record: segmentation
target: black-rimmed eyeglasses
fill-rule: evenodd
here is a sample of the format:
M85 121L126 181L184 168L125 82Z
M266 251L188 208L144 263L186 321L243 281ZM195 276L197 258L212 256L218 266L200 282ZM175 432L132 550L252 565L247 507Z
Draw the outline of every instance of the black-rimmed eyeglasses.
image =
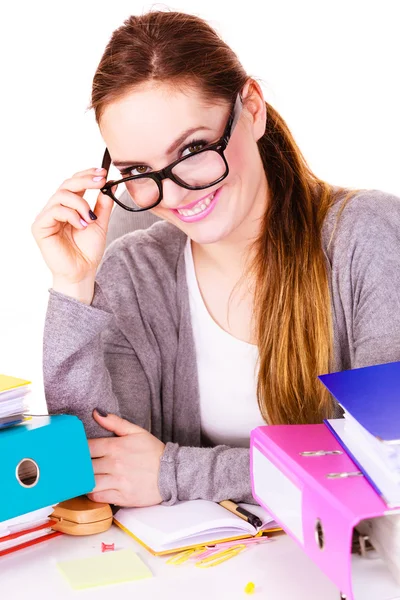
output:
M239 93L230 114L223 135L219 140L175 161L162 170L126 177L113 181L109 181L101 188L101 192L109 196L119 205L126 210L136 212L152 209L160 203L163 197L163 190L162 181L167 178L184 188L192 190L201 190L217 184L227 177L229 169L224 153L241 112L242 102ZM102 166L108 173L111 163L111 158L107 148L103 157Z

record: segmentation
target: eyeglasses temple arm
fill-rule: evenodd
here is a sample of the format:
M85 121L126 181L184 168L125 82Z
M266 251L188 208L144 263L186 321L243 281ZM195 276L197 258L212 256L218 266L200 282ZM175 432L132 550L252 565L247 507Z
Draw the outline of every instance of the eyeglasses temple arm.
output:
M108 149L106 148L103 156L102 163L102 168L106 169L107 173L107 175L111 164L111 158Z

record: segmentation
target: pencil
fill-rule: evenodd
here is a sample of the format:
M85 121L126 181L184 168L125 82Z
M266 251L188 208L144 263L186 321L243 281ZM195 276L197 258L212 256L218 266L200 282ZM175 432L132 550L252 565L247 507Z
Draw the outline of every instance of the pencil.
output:
M260 518L252 513L241 507L233 501L229 500L225 500L218 503L221 504L220 505L249 523L256 528L262 527L262 522Z

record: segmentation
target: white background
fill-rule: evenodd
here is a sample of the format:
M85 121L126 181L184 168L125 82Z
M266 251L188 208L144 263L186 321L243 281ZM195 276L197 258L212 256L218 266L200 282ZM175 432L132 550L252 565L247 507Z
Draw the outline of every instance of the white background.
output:
M399 50L400 3L395 0L300 0L217 0L180 0L179 4L146 4L133 0L47 2L43 0L11 2L3 0L0 11L1 94L0 99L1 128L0 309L0 372L34 380L36 410L44 406L41 368L42 334L50 277L30 232L31 223L61 182L78 170L100 166L103 145L92 113L86 110L89 103L92 77L110 35L129 15L164 7L197 14L210 22L237 53L248 73L260 80L266 97L283 115L314 172L331 183L353 187L377 188L400 195L399 164L400 115Z

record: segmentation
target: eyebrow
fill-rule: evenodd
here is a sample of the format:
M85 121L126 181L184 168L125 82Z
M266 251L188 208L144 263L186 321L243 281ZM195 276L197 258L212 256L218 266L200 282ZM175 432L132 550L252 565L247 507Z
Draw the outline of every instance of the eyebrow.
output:
M168 155L173 153L184 141L187 137L197 131L212 131L212 128L201 126L203 127L196 127L188 129L180 135L178 139L169 147L166 153ZM112 162L115 167L124 167L131 166L135 164L142 164L143 161L133 161L135 160L127 161L119 161L117 160Z

